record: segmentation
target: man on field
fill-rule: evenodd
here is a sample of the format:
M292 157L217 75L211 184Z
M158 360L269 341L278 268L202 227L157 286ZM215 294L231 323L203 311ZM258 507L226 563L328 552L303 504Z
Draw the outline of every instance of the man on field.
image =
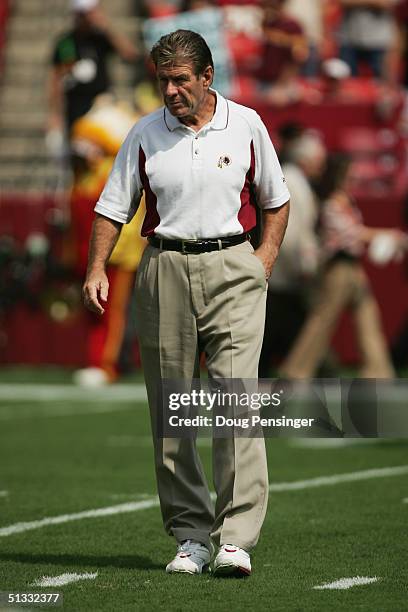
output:
M264 438L239 437L213 438L214 483L217 496L214 508L193 437L165 437L155 428L163 413L162 379L181 379L187 382L199 377L199 353L204 350L210 379L256 379L264 327L267 280L271 273L286 227L289 208L289 195L276 154L266 129L256 112L224 98L211 87L214 71L211 53L204 39L193 31L179 30L160 38L151 52L164 102L163 107L140 120L132 129L118 155L113 170L97 205L84 296L87 306L102 314L109 294L105 266L123 225L132 219L144 191L147 210L141 232L149 241L139 268L136 282L137 326L153 428L156 473L163 521L166 531L175 537L178 545L176 556L166 567L167 572L200 573L210 565L214 544L218 547L213 566L214 575L251 573L250 553L257 543L267 507L268 478ZM259 247L254 251L247 234L256 226L256 206L262 210L263 230Z

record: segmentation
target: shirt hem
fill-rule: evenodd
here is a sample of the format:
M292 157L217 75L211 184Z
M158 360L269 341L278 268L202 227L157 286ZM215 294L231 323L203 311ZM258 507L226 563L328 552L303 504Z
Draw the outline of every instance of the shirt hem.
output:
M118 222L123 224L128 222L128 218L127 216L117 212L111 210L111 209L107 208L98 202L94 208L94 212L95 212L111 219Z
M261 210L276 208L280 207L285 204L290 200L290 196L289 194L285 194L277 198L276 198L266 203L261 205Z

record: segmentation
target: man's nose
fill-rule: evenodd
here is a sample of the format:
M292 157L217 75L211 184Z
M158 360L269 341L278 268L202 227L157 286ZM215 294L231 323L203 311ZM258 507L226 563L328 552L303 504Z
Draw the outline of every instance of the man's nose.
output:
M176 86L173 82L169 81L166 86L165 94L169 97L173 97L178 94L178 90Z

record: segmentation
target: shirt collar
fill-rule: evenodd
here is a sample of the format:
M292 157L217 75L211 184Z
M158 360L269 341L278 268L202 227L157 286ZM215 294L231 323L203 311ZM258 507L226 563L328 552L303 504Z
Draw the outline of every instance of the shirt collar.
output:
M216 97L216 108L214 116L212 118L203 128L219 130L223 130L227 128L229 117L229 108L228 101L215 90L210 88L211 92L215 93ZM168 130L172 132L176 129L187 127L169 112L167 108L163 106L164 111L163 115L165 124Z

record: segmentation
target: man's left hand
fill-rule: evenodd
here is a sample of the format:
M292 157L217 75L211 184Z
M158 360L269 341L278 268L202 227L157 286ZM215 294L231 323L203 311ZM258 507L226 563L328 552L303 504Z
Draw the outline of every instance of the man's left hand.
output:
M265 273L265 278L268 280L271 275L273 267L279 252L279 248L283 239L288 221L289 209L289 199L286 203L279 207L263 210L262 221L263 226L261 243L258 248L254 251L254 255L260 259L264 267Z
M272 271L277 255L277 253L271 253L260 247L254 251L254 255L260 260L263 265L265 272L265 277L267 281L270 278Z

